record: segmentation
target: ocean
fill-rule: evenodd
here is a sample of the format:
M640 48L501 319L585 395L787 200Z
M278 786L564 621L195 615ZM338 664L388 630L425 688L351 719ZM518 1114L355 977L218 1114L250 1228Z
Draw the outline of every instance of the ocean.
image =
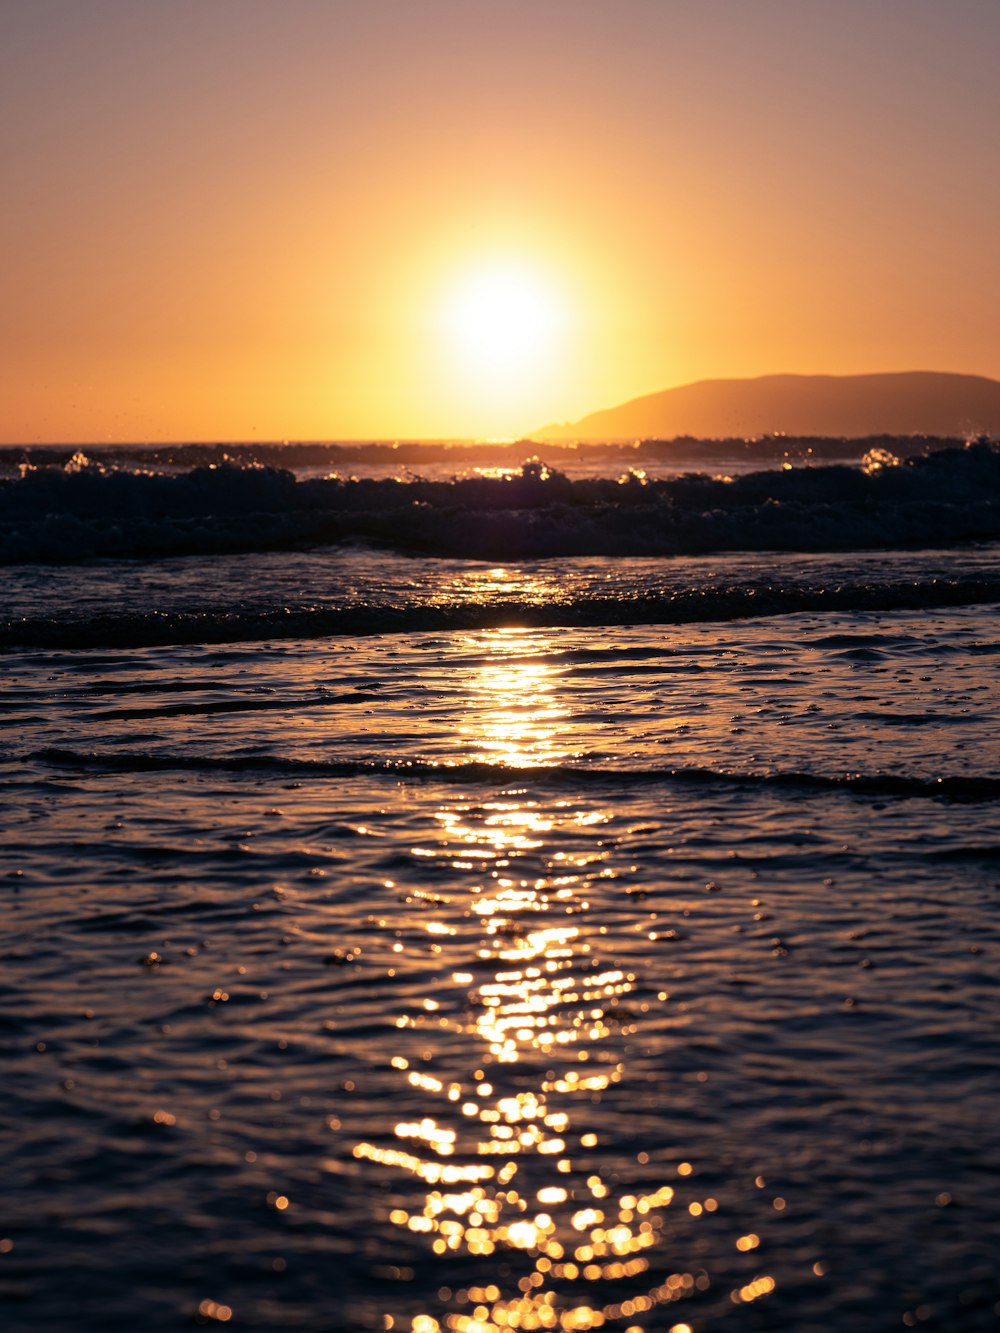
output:
M170 1330L227 1323L250 1330L494 1333L511 1329L804 1333L995 1329L1000 1317L1000 986L1000 685L1000 448L982 441L963 448L814 448L539 451L545 462L407 450L232 449L5 451L0 458L3 860L0 869L0 1037L3 1053L0 1323L7 1330Z

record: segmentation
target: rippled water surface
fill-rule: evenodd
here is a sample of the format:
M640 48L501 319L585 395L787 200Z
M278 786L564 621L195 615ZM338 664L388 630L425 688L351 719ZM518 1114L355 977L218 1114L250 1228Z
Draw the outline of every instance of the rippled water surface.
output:
M99 561L67 566L18 566L5 570L2 611L8 623L44 617L64 619L157 612L163 614L247 611L268 612L285 607L340 607L359 604L405 611L428 606L555 606L597 599L624 602L696 591L704 597L726 589L735 604L741 591L774 587L834 590L884 585L920 585L964 579L986 583L998 578L1000 550L996 544L971 544L956 550L886 551L860 561L857 554L769 553L767 557L726 552L711 557L631 558L574 557L496 565L464 560L424 560L360 548L220 556L208 563L201 556L154 560ZM718 619L746 611L744 604L719 607Z
M5 851L0 942L6 1179L0 1225L0 1317L10 1329L172 1329L221 1322L256 1330L673 1330L988 1329L998 1325L998 821L1000 708L996 606L824 612L682 624L523 627L71 650L24 647L3 657ZM767 575L831 587L996 571L994 554L785 557ZM752 561L728 556L712 562L596 562L566 569L561 586L585 601L601 581L750 584ZM504 578L545 606L558 570L410 563L414 602L456 598L456 578L503 602ZM157 577L183 608L174 564L76 569L87 615L119 612ZM314 555L265 556L245 598L323 597ZM7 614L73 615L67 580L33 604L14 579ZM192 574L216 598L249 556ZM352 572L368 590L396 575L361 554Z

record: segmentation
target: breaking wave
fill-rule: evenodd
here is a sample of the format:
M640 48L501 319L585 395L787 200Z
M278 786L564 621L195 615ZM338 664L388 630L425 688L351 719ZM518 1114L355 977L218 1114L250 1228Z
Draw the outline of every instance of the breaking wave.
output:
M73 562L87 559L213 554L356 543L413 554L496 560L578 555L659 556L729 550L829 551L939 545L1000 538L1000 447L983 442L900 460L888 454L866 468L832 465L757 472L728 479L697 473L656 481L633 471L620 480L570 478L535 461L513 475L435 481L420 479L297 479L292 472L272 466L203 465L180 475L103 469L99 466L25 468L22 476L0 481L0 563Z
M512 626L535 628L690 624L810 612L910 610L1000 603L1000 577L968 576L964 577L845 582L835 585L759 582L682 588L667 592L609 596L585 596L564 601L440 602L345 602L339 605L281 607L277 609L151 610L61 615L0 619L0 652L24 649L69 650L92 649L128 649L174 645L215 644L385 634L488 630Z
M278 756L247 755L223 756L137 752L91 752L62 748L46 748L24 756L29 760L71 769L88 769L132 773L184 770L209 774L267 773L299 779L385 775L389 777L466 784L515 785L530 777L533 786L587 787L596 784L660 784L774 787L820 793L841 792L874 798L929 798L959 801L992 801L1000 797L1000 777L945 775L935 778L879 773L816 774L803 771L775 771L753 772L693 766L673 768L616 768L562 764L521 767L480 762L439 763L418 759L355 759L340 761L297 759Z

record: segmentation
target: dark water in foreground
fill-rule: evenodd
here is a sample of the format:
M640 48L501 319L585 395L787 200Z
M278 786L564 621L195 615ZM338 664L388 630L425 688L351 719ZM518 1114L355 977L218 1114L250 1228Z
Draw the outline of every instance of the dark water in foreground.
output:
M542 561L500 567L340 549L10 568L4 582L0 1029L3 1055L0 1327L15 1330L167 1330L219 1323L256 1330L490 1333L510 1329L788 1331L996 1328L1000 1306L998 886L1000 771L996 545L945 550Z

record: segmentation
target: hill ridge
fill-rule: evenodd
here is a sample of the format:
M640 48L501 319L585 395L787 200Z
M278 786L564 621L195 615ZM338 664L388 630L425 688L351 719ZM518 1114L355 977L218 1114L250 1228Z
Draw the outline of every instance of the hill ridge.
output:
M956 436L1000 432L1000 381L981 375L922 370L862 373L855 375L776 373L749 378L718 378L702 380L636 397L618 405L591 413L574 422L551 424L532 434L538 440L669 438L692 436L701 438L748 437L778 434L856 438L878 435L919 435Z

